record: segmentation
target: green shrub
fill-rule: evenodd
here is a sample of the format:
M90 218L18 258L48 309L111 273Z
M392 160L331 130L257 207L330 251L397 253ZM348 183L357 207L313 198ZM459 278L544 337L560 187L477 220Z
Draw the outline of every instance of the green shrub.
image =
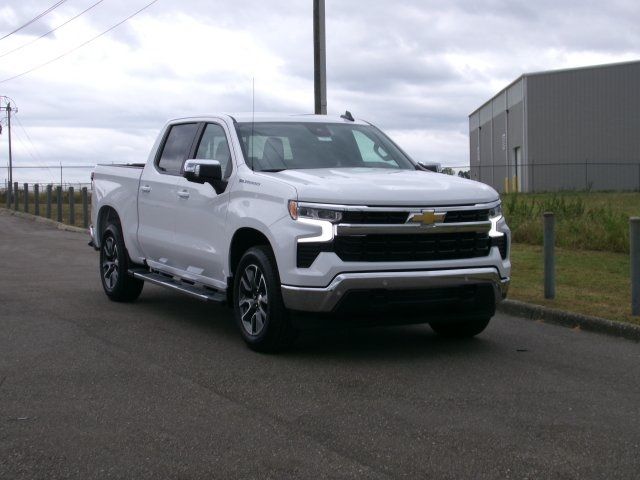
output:
M571 193L534 194L511 194L503 196L503 207L508 224L512 230L514 242L518 242L536 245L542 245L542 213L553 212L556 219L556 245L569 248L629 253L628 219L632 212L640 213L640 194L618 194L614 193L600 194L586 192L581 194Z

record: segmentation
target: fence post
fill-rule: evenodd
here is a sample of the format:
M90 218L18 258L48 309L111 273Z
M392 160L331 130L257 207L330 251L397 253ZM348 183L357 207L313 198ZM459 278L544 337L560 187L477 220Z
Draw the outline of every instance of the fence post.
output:
M11 206L12 192L13 188L11 184L9 183L7 183L6 196L6 207L8 210Z
M14 210L19 210L19 193L18 182L14 182Z
M57 202L57 220L58 222L62 222L62 186L56 186Z
M88 206L88 192L87 187L82 187L82 195L83 217L83 226L84 228L88 228L89 221Z
M34 184L34 214L37 216L41 215L40 214L40 199L39 194L40 196L39 188L39 184L35 183L37 184Z
M29 194L28 183L24 183L24 211L25 213L29 213Z
M554 214L550 212L545 212L543 215L543 221L544 231L543 235L544 241L544 295L545 299L555 299L555 254L554 250L555 240L555 234L554 230L555 224Z
M640 315L640 217L630 217L630 243L631 285L631 305L632 315L636 316Z
M75 196L74 187L70 186L68 189L69 203L69 224L71 225L75 225Z
M52 185L50 184L46 186L46 218L51 218L52 204Z

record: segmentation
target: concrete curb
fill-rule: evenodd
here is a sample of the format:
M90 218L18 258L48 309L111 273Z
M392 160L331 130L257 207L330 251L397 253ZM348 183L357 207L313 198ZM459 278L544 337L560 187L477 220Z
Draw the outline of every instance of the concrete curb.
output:
M598 317L583 315L580 314L514 300L505 300L499 304L498 309L501 312L531 320L541 320L548 323L574 328L578 327L583 330L605 334L624 338L635 341L640 342L640 326L622 322L618 322Z
M88 230L84 228L67 225L47 218L27 213L1 207L0 208L0 213L6 214L33 221L50 225L55 227L60 230L78 233L88 234Z

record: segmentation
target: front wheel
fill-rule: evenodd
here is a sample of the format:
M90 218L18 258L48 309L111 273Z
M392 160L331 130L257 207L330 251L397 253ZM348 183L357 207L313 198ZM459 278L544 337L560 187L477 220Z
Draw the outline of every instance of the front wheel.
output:
M143 281L132 277L128 274L129 264L129 260L119 225L112 223L105 228L100 248L100 273L102 285L105 292L109 299L119 302L130 302L136 300L141 293L144 285Z
M291 325L281 294L280 283L275 260L270 249L264 246L258 246L250 249L244 254L240 261L234 277L234 313L239 329L244 340L251 349L262 352L274 352L290 345L295 338L295 331Z
M434 321L430 323L431 328L439 335L452 338L467 338L475 336L481 333L488 325L491 319L490 317L481 317L477 318L474 318L462 320Z

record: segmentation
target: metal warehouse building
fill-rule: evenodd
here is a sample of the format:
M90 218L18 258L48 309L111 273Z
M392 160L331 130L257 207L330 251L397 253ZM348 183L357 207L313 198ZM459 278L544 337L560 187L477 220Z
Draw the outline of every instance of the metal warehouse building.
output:
M532 192L566 190L640 190L640 61L563 70L524 74L480 107L469 116L471 178L487 183L501 192L510 191Z

